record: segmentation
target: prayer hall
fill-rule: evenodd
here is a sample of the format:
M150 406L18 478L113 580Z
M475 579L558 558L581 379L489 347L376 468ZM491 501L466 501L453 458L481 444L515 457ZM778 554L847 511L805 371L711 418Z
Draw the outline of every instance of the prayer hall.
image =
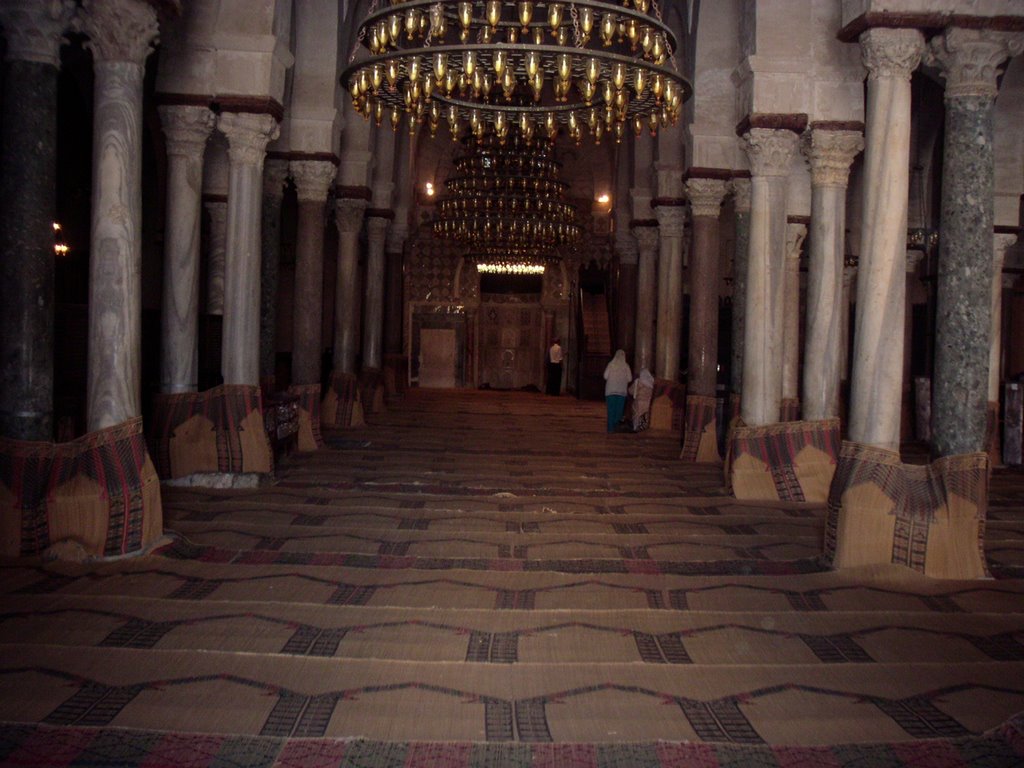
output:
M0 0L0 766L126 768L1018 768L1024 764L1024 237L1024 0Z

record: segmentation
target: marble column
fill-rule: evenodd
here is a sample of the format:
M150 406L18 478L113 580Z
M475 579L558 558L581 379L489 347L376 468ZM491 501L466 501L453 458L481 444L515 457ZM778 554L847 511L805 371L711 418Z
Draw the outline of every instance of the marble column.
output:
M730 385L731 398L730 417L739 414L739 405L742 389L744 349L746 294L746 274L749 246L751 194L751 184L748 178L734 178L730 183L735 214L734 226L735 245L733 259L731 346Z
M693 246L690 259L690 289L687 394L715 398L718 364L718 320L720 273L719 264L719 217L722 203L727 191L726 182L720 179L704 178L691 178L686 183L687 194L690 201L693 225Z
M296 252L293 337L292 384L305 385L318 384L321 380L321 356L323 272L324 212L329 189L336 175L336 166L330 161L304 160L291 162L291 169L298 196L298 222Z
M215 123L215 116L207 107L166 105L158 108L166 140L167 166L165 244L163 280L161 370L161 392L172 394L196 391L198 386L198 338L200 233L202 169L206 143Z
M994 242L993 253L993 277L991 299L991 310L992 326L989 360L988 400L990 404L999 402L1002 379L1003 313L1003 291L1012 285L1013 275L1002 275L1007 250L1017 242L1017 234L996 233L993 237ZM1006 285L1008 279L1011 285Z
M108 0L89 4L82 14L82 30L88 35L94 63L93 157L87 401L87 430L91 432L124 422L141 414L140 348L141 340L141 197L142 108L144 65L159 32L155 8L143 0Z
M388 232L385 263L384 355L402 355L403 306L403 268L405 244L408 236L408 226L402 226L396 217Z
M782 392L783 319L787 180L798 139L791 130L752 128L743 138L751 167L751 206L746 284L741 417L748 426L761 426L779 422Z
M635 345L634 366L638 371L646 367L653 375L654 369L654 328L657 293L656 283L657 269L656 265L658 240L658 230L653 224L635 223L631 227L633 235L637 242L638 254Z
M850 440L898 451L901 425L901 400L904 346L903 331L906 286L904 269L907 229L907 204L909 188L910 114L911 100L910 77L920 61L925 46L921 32L911 29L871 28L860 35L863 61L868 71L864 173L864 197L855 324L849 431Z
M368 236L363 335L363 369L380 370L383 362L382 353L384 280L384 254L387 232L390 225L390 219L386 217L371 215L367 218L367 232Z
M807 279L805 349L803 372L802 417L806 420L821 420L840 417L840 386L846 350L843 329L845 323L843 293L846 208L846 191L851 163L864 146L862 133L850 130L829 130L812 126L804 150L810 163L812 192L808 274Z
M355 198L339 198L336 203L336 220L339 236L335 322L334 369L337 373L356 373L356 360L358 348L355 313L359 284L359 237L367 204L367 200Z
M945 97L946 113L938 269L935 366L932 403L933 453L939 457L978 452L986 448L986 415L992 323L991 313L994 204L994 101L997 94L997 78L1002 61L1024 49L1024 35L953 28L931 41L928 61L939 65L946 80Z
M685 208L680 205L669 205L663 204L654 209L659 227L658 303L657 312L656 361L656 377L676 382L679 377L679 356L683 295L683 237L685 229Z
M627 230L616 232L615 246L619 259L617 295L617 317L615 347L625 350L628 361L635 361L636 316L638 257L638 250L636 241Z
M780 416L784 421L799 420L800 328L800 258L803 244L807 234L807 226L797 222L788 222L786 229L786 243L784 287L782 399Z
M285 184L289 174L288 161L278 158L269 158L265 161L263 176L263 193L261 213L261 250L260 353L259 373L261 385L266 393L276 388L276 343L281 237L281 213ZM223 269L221 275L221 300L223 300Z
M204 196L204 207L210 220L207 271L207 300L206 313L212 315L224 315L224 289L226 250L227 201L216 196Z
M18 440L53 441L54 220L56 211L57 91L61 40L74 8L73 1L41 3L36 0L17 0L0 5L0 18L7 44L4 68L3 120L0 124L0 362L0 436Z
M259 385L261 238L263 167L267 144L278 136L279 130L276 119L268 114L238 113L221 113L217 126L229 141L229 183L226 240L226 257L222 365L224 384Z

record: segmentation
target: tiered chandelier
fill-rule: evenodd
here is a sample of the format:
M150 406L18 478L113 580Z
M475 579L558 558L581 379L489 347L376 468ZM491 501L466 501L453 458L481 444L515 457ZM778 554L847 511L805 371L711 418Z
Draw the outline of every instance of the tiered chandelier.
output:
M547 0L461 0L457 2L430 0L394 0L382 6L375 0L359 31L359 40L370 55L357 62L358 46L341 80L358 112L382 122L386 115L396 129L405 113L409 115L411 131L426 121L433 134L445 118L454 138L460 139L467 128L479 139L492 134L503 140L514 124L527 139L538 133L553 139L562 127L577 142L586 130L598 143L606 133L620 140L630 125L638 134L648 129L654 135L660 125L674 124L692 87L678 72L672 55L676 40L662 20L657 0L623 0L622 5L588 0L581 2L551 2Z
M553 150L549 143L528 140L515 131L504 143L491 134L479 142L470 142L467 152L454 160L455 172L445 183L447 193L438 203L438 217L434 224L435 235L465 244L475 257L519 263L535 263L557 258L560 249L578 242L582 234L574 206L564 200L567 184L558 178L559 164L552 156Z

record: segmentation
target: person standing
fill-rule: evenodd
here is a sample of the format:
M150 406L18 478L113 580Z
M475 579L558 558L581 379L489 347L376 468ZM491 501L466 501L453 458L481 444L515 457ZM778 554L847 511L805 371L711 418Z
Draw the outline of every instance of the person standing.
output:
M604 372L607 415L607 433L613 433L623 416L627 392L632 380L632 373L629 365L626 361L624 350L619 349L606 367Z
M560 344L560 339L555 338L548 352L546 393L549 395L559 396L561 387L564 353Z

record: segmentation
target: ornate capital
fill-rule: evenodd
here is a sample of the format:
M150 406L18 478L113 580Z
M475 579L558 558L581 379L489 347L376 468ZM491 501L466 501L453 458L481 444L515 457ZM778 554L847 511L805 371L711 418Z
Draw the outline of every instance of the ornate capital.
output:
M685 207L677 206L660 206L654 210L659 225L660 235L664 237L680 237L684 234L686 215Z
M7 43L6 60L34 62L60 67L60 48L64 33L69 29L75 7L74 0L6 0L0 7L0 20Z
M868 72L868 80L887 79L900 79L909 81L911 74L919 65L925 49L924 37L919 30L907 28L893 28L873 27L860 34L862 61Z
M749 178L735 178L730 181L730 188L734 197L734 205L737 213L749 213L751 208L751 183Z
M702 216L716 218L720 215L721 204L728 190L726 182L720 179L702 178L691 178L685 182L686 191L690 202L693 217Z
M629 232L621 229L616 231L615 242L615 249L619 256L619 260L620 264L633 265L637 264L638 256L638 247L636 239L630 236Z
M386 249L390 253L402 253L406 240L408 237L408 227L400 224L397 217L388 231Z
M994 261L1000 271L1005 260L1006 253L1017 241L1017 235L1008 233L995 233L993 237Z
M85 0L77 27L90 38L86 45L92 51L95 62L125 62L143 66L158 39L159 26L155 8L144 0Z
M847 187L849 172L852 163L857 154L864 149L864 139L860 132L849 130L827 130L816 128L806 134L803 150L810 164L812 186Z
M632 228L633 237L636 239L640 257L652 257L656 255L658 246L659 238L658 228L645 226Z
M299 201L311 201L322 202L326 201L328 193L337 175L337 168L332 162L323 160L297 160L290 163L291 174L296 186Z
M743 144L751 166L752 176L788 176L790 172L793 156L798 144L798 137L793 131L778 129L753 128L743 135Z
M366 200L350 198L337 199L335 211L337 227L340 233L358 233L362 227L365 210L368 204Z
M263 193L265 197L282 198L284 193L284 187L289 175L289 161L277 157L269 157L264 161L263 182Z
M926 63L939 66L946 81L945 100L966 97L983 97L995 100L998 91L997 82L1000 65L1006 60L1024 51L1024 34L970 29L953 27L930 41Z
M205 150L206 143L216 122L214 114L207 107L178 105L163 105L158 107L161 123L166 139L166 150L168 155L176 155L188 158L201 158Z
M856 265L845 265L843 269L842 284L844 289L849 289L853 284L857 276L858 268Z
M787 223L786 230L786 264L787 270L794 270L799 268L799 263L802 245L807 236L808 230L807 226L802 223Z
M370 215L366 219L367 235L370 243L379 242L382 246L385 242L387 233L392 220L382 217Z
M222 228L226 225L227 207L227 203L222 200L208 200L203 203L204 207L209 214L214 227L217 228Z
M228 152L231 165L254 165L262 169L268 143L279 136L279 127L277 122L270 114L239 113L227 112L221 114L218 119L218 128L227 137L229 145Z

